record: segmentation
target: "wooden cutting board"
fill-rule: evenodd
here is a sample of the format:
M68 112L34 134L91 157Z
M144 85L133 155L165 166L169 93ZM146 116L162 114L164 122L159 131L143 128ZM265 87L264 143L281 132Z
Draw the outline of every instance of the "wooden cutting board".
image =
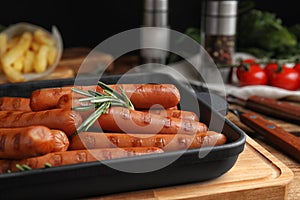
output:
M102 70L99 68L105 68L107 72L111 72L114 68L113 63L114 59L111 55L101 52L94 51L90 48L84 47L73 47L64 49L61 59L58 64L58 65L51 73L46 76L39 79L40 80L64 79L68 78L72 78L76 76L78 72L83 73L88 73L93 74L99 70ZM0 84L3 83L7 83L7 80L3 79L5 80L0 80Z
M264 199L281 200L286 198L287 189L293 178L293 172L286 166L252 139L247 136L247 140L244 151L240 155L235 165L226 173L224 175L213 180L202 182L170 187L158 188L133 192L110 195L101 197L91 198L92 199L110 200L121 199L137 199L152 200L156 199L165 200L169 199L186 200L194 200L198 199L205 200L219 199L226 200L251 200Z
M107 65L106 71L112 71L113 67L112 61L114 61L112 56L108 54L101 52L92 51L92 49L85 47L71 47L73 48L68 48L64 50L60 61L56 69L50 74L46 77L42 78L42 80L49 79L56 79L71 78L75 76L80 70L80 73L92 73L96 71L101 67L106 67Z

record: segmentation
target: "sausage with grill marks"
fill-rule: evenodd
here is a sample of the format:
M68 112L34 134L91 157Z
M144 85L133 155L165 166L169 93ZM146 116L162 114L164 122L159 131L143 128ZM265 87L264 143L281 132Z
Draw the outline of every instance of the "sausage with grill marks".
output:
M37 156L52 152L55 146L54 136L50 130L50 129L44 126L28 126L30 127L10 128L0 128L0 159L21 159L30 157Z
M58 129L64 131L67 135L71 135L77 131L77 126L81 124L82 120L81 115L74 111L67 109L52 109L50 110L40 111L36 112L30 111L32 112L14 111L0 111L0 128L23 127L35 125L43 125L51 129Z
M186 149L198 148L206 146L216 146L221 145L226 143L226 135L212 131L208 131L206 132L198 133L194 136L183 134L158 134L154 135L144 134L136 134L114 133L87 132L82 132L76 135L71 138L70 143L69 149L72 150L87 149L104 148L121 147L119 148L130 147L157 147L162 149L165 151L172 151Z
M41 156L35 157L19 160L0 160L0 173L7 173L8 171L12 172L19 171L16 165L22 166L26 165L32 169L45 168L46 165L54 167L59 166L82 163L92 162L106 160L121 158L151 154L164 153L160 148L152 147L136 147L134 148L107 148L88 150L78 150L59 152L48 153L48 154Z

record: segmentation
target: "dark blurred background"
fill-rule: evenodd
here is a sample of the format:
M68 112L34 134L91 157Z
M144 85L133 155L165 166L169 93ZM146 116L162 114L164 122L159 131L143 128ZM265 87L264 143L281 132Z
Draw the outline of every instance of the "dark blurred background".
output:
M86 0L84 1L69 1L63 0L59 1L55 0L48 1L28 0L10 0L1 5L0 20L0 24L6 26L23 21L39 25L50 30L52 25L56 25L60 31L64 42L65 47L83 46L94 47L104 40L116 34L126 30L142 26L143 6L143 0L119 0L97 1ZM200 27L201 15L201 0L169 0L169 23L171 28L178 31L183 32L190 27ZM299 10L294 1L290 0L271 1L253 0L256 8L273 12L282 19L283 23L287 25L292 25L299 22L300 18Z

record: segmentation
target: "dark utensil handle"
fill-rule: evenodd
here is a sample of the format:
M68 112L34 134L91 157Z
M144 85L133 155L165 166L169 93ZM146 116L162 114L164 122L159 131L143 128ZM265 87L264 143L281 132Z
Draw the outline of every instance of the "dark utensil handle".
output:
M251 112L245 113L244 113L240 115L240 121L254 130L259 134L268 142L279 148L287 154L299 161L300 161L300 138L297 137L277 126L256 113Z
M274 99L257 96L253 96L249 97L246 103L246 107L249 109L262 113L269 115L276 118L280 118L284 120L293 122L300 123L300 106L294 105L290 103L279 101Z

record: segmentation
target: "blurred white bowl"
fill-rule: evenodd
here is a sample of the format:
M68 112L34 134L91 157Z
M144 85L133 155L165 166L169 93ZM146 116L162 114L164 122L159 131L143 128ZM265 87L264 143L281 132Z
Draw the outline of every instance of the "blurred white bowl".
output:
M56 46L58 50L56 59L53 65L48 67L47 70L41 73L27 73L21 74L25 77L25 81L29 81L39 79L46 76L52 72L57 66L61 58L63 50L63 44L61 36L58 30L55 26L52 26L52 32L50 32L42 27L28 23L22 22L10 26L0 33L5 33L7 36L8 40L13 37L19 35L24 32L26 31L31 32L33 32L37 30L42 30L47 33L54 39ZM0 78L1 82L5 82L6 79L4 75L1 75Z

